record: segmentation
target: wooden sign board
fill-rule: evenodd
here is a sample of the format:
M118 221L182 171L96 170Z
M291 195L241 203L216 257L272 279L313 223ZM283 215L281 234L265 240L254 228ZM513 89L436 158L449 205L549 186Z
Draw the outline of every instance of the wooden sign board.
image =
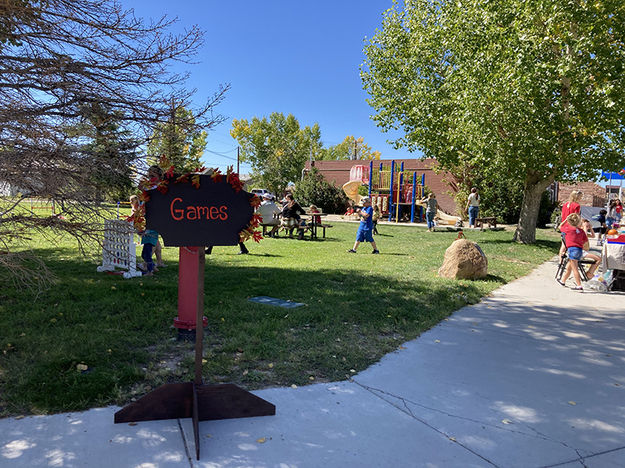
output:
M195 246L236 245L239 241L239 233L249 225L253 217L254 209L250 202L254 195L243 190L237 191L226 181L215 182L209 175L201 175L199 179L199 188L189 183L169 183L165 194L156 189L148 190L149 199L146 203L146 227L156 231L162 236L166 246Z

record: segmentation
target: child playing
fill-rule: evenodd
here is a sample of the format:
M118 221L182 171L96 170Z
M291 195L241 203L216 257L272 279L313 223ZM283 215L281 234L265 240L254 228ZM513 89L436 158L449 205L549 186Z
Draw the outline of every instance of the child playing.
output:
M350 199L349 204L349 205L344 215L344 216L349 217L350 217L355 214L355 211L353 205L353 203Z
M140 221L144 214L143 207L137 195L132 195L129 199L131 206L131 212L130 216L126 218L126 221L132 222L135 228L138 232L142 232L144 227ZM157 261L153 271L158 271L158 267L164 267L165 265L162 260L162 247L156 231L150 231L156 234L156 238L157 240L153 250L156 256ZM145 270L147 269L147 263L139 266L140 269ZM143 245L143 238L142 243Z
M377 229L377 224L380 218L381 218L381 213L380 208L377 204L373 206L373 213L372 217L373 223L373 234L378 235L379 233Z
M584 248L588 242L588 238L582 226L582 219L580 215L576 213L568 214L568 218L560 224L560 229L565 235L566 248L569 259L569 264L563 277L558 282L564 286L572 270L576 285L573 289L582 291L581 278L578 268L578 261L584 258ZM593 276L599 262L595 261L588 271L588 276ZM588 253L587 257L595 260L599 259L596 255Z
M435 224L434 219L437 213L438 207L438 203L435 195L432 191L427 197L420 201L426 205L426 218L427 222L428 232L433 232Z
M312 216L312 218L311 220L313 223L318 225L321 224L321 216ZM320 213L319 209L314 205L310 205L309 212L311 214Z
M361 201L364 207L358 212L361 219L355 242L353 248L346 251L349 253L356 253L358 247L360 243L365 241L371 243L373 250L372 254L378 254L380 253L373 238L372 232L373 226L373 210L370 197L364 197Z
M134 227L140 231L139 220L142 216L142 212L138 195L131 195L129 200L131 207L131 214L125 220L133 223Z
M163 178L163 172L161 168L157 165L153 165L148 168L147 174L147 182L145 185L151 189L155 189ZM156 257L156 266L155 271L158 271L158 268L166 266L162 259L162 246L158 237L158 232L157 235L157 241L154 249L154 253Z
M145 270L142 275L152 275L155 269L155 265L152 259L152 251L156 246L158 242L158 234L155 230L147 230L143 231L142 235L141 242L143 246L141 256L145 263Z

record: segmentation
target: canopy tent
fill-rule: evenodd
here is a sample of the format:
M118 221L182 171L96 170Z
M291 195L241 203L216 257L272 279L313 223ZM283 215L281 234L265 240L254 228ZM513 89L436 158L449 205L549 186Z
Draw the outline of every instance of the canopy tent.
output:
M623 181L625 178L625 168L618 172L608 172L602 171L601 175L601 179L604 179L608 181L609 192L608 195L608 202L611 197L613 184L613 181L619 181L619 184L617 196L618 198L623 199Z
M616 180L624 180L625 178L625 167L624 169L618 172L608 172L602 171L601 174L601 178L604 179L604 178L609 181Z

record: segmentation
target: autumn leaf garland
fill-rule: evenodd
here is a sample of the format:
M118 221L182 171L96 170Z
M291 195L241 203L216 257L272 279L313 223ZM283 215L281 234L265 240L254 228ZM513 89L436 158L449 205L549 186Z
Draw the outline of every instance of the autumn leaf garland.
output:
M174 166L170 166L164 174L164 178L155 187L160 193L164 194L168 191L171 180L176 184L181 183L191 183L194 188L199 189L201 180L199 172L205 171L204 167L198 168L196 172L184 174L176 177L174 173ZM262 235L258 228L263 219L255 212L249 224L239 233L240 241L245 242L251 238L256 242L260 242ZM238 173L234 172L232 166L228 166L225 176L226 182L231 185L236 192L240 192L243 188L244 184L240 179ZM149 180L145 179L140 182L139 187L144 187L139 196L142 203L144 213L144 203L150 200L147 187L151 186ZM214 183L222 183L224 179L224 175L217 169L210 174L210 180ZM254 194L250 199L250 204L255 210L261 203L261 199ZM145 227L145 220L143 215L135 218L135 226L137 226L137 221Z

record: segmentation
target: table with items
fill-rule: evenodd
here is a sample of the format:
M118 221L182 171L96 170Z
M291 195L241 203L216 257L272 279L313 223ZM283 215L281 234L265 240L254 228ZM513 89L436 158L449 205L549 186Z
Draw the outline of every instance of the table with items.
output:
M621 291L625 290L625 234L621 234L618 236L608 236L602 250L602 269L604 273L612 270L611 286L611 290L617 291Z

